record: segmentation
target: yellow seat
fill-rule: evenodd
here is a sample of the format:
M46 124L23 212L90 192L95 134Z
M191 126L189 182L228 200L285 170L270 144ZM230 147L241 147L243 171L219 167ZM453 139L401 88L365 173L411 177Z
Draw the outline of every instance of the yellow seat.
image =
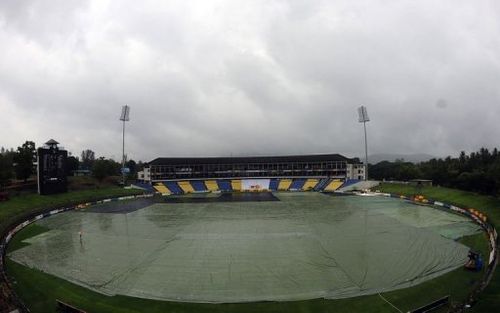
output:
M343 181L339 180L332 180L324 189L324 191L333 191L337 190L341 185L342 187Z
M179 187L183 190L184 193L191 193L195 191L193 187L192 186L189 181L179 181L178 183Z
M319 180L317 179L307 179L307 180L304 185L303 184L302 190L306 191L313 190L315 186L319 183Z
M231 186L234 191L241 191L242 187L241 188L242 183L241 185L241 180L231 180Z
M163 194L171 194L170 190L163 184L159 183L158 183L154 185L154 189Z
M282 179L279 181L278 190L281 191L287 191L292 183L292 179Z
M217 182L214 180L207 180L206 179L205 184L208 190L212 192L217 191L219 191L219 188Z

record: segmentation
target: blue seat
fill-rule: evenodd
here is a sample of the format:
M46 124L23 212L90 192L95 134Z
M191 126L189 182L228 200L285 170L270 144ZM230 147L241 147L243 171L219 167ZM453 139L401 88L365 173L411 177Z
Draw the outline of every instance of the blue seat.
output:
M295 191L297 190L301 190L306 180L301 178L299 179L294 179L289 188L289 190Z
M218 184L220 190L223 191L231 191L233 190L231 185L231 181L229 180L217 180L217 184Z
M361 181L358 179L347 179L342 186L339 187L342 188L343 188L357 183Z
M277 179L272 179L270 180L269 189L273 191L277 191L278 190L279 180Z
M315 186L314 190L317 191L321 191L330 183L331 179L327 178L322 178L319 183Z
M190 181L191 184L194 190L198 192L203 192L207 191L207 189L204 182L202 181Z
M151 184L142 182L137 182L132 184L133 185L142 189L143 189L148 192L155 192L155 190Z
M185 193L183 191L177 183L178 182L172 181L166 181L162 183L174 194L181 194Z

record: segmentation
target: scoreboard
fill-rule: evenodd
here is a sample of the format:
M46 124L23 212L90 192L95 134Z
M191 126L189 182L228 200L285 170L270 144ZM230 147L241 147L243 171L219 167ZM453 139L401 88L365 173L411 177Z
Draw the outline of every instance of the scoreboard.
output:
M56 144L54 144L43 147L37 149L38 173L38 190L39 194L44 195L67 192L67 172L66 168L67 156L67 151L58 148Z

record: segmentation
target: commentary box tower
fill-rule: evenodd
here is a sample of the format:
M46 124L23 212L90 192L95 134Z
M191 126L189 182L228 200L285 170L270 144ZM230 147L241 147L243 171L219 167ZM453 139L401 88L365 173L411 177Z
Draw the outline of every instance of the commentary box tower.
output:
M67 151L58 147L58 142L52 139L51 139L42 147L38 148L37 154L38 194L45 195L67 192L67 173L66 169L67 155Z

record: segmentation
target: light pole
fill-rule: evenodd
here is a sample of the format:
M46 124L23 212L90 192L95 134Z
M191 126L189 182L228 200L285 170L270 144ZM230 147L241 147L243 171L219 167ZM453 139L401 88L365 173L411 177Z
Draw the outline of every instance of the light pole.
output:
M126 177L125 168L125 148L124 150L125 142L125 122L130 120L129 119L130 107L127 105L123 106L122 105L122 110L121 114L120 119L123 123L122 134L122 169L121 167L122 175L122 182L125 187L125 175Z
M360 106L358 109L359 122L364 124L364 129L365 149L365 182L368 178L368 161L367 142L366 122L370 121L369 117L368 116L367 110L365 106Z

